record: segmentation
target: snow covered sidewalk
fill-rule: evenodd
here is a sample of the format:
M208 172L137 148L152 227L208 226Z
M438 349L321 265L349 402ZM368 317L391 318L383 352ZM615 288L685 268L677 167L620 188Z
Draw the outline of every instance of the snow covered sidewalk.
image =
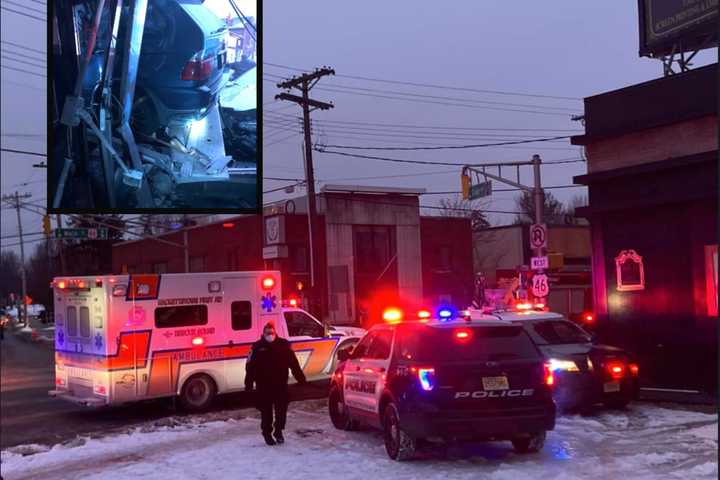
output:
M509 442L481 443L464 446L453 452L452 458L431 451L410 462L398 463L387 459L380 434L371 430L348 432L335 430L329 422L323 400L310 400L291 404L285 445L267 447L259 434L259 420L256 410L235 411L235 418L217 420L218 414L175 417L153 422L124 434L92 439L80 439L50 448L35 445L16 447L2 452L2 473L5 480L37 478L50 479L76 478L108 480L138 478L212 479L240 478L245 479L305 478L324 479L424 479L486 478L490 479L551 478L555 480L582 478L679 478L708 479L717 478L717 416L640 404L632 406L626 411L601 411L595 415L559 417L555 431L549 433L545 449L539 454L519 455L513 453Z

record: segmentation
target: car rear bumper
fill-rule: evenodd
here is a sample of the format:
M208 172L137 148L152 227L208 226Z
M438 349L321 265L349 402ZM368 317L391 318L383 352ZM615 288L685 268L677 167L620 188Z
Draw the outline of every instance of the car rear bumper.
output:
M51 390L47 393L52 397L59 398L66 401L89 407L100 407L108 405L110 404L106 398L96 397L79 397L72 394L71 392L63 390Z
M637 378L625 378L619 381L619 391L605 392L605 384L611 382L591 373L564 373L556 376L556 383L553 390L553 396L558 406L565 409L598 403L610 399L623 397L632 400L637 399L639 394L639 386Z
M476 411L460 412L408 412L401 414L400 423L401 428L410 435L417 438L426 438L441 437L445 439L510 439L519 435L544 431L553 430L555 425L556 408L553 402L542 407L529 409L514 409L491 414Z

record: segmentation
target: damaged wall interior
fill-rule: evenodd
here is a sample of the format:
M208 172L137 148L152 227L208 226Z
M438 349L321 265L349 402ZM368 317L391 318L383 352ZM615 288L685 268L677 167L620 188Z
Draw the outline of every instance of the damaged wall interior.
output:
M59 0L53 3L53 54L51 72L54 120L51 130L50 201L54 210L75 209L254 209L258 208L257 147L256 43L238 41L240 30L256 39L255 22L242 15L234 0L228 0L236 18L220 18L201 2L186 0Z

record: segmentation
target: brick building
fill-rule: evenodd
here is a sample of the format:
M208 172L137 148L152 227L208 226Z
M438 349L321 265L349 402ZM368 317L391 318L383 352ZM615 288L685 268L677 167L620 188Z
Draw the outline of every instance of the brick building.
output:
M572 143L586 147L588 172L574 180L589 187L589 206L577 211L591 222L594 303L600 337L626 347L640 354L642 378L645 387L664 390L717 391L717 302L718 184L717 63L705 67L590 97L585 99L585 135L574 137Z
M356 323L378 318L382 305L395 304L410 309L445 301L465 306L471 300L473 267L470 222L464 218L421 217L418 198L423 190L352 186L326 185L317 197L318 221L312 244L316 245L318 269L314 276L315 288L311 288L309 243L306 197L295 198L265 207L263 215L244 215L204 225L182 229L151 239L123 242L113 248L113 272L184 272L188 263L188 271L212 271L274 269L281 271L284 295L304 296L309 309L332 323Z

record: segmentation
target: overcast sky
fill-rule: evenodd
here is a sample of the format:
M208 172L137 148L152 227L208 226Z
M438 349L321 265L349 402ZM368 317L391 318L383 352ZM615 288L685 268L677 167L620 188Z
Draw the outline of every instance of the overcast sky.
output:
M264 170L267 177L302 178L301 136L292 116L299 114L298 106L274 101L277 80L298 73L285 67L312 69L326 65L333 67L338 76L322 78L311 97L336 104L334 110L313 112L315 139L318 143L349 146L399 146L406 147L471 144L523 139L532 136L562 136L582 127L569 116L582 113L582 98L662 76L661 62L638 57L637 3L628 1L582 2L571 0L509 2L497 0L457 0L448 3L411 0L347 2L320 0L302 2L273 0L263 4L265 75L264 87L265 123ZM427 188L428 192L459 191L460 167L411 165L314 153L318 184L335 183ZM3 68L1 106L2 147L45 153L45 77ZM580 150L564 141L464 150L398 151L334 149L339 151L392 158L464 163L527 160L536 152L546 161L579 158ZM42 54L29 49L46 50L45 22L3 10L1 14L3 65L42 74L44 69L27 63L41 63ZM30 166L43 158L2 152L2 195L17 191L32 193L30 201L45 204L45 171ZM584 162L543 167L543 185L568 185L573 177L586 171ZM505 95L359 80L341 75L520 94ZM486 208L497 210L514 210L513 192L494 193ZM18 234L14 210L2 209L2 237ZM40 217L26 211L23 215L25 233L41 231ZM709 49L698 56L697 66L717 61L717 52ZM564 202L585 189L551 190ZM44 9L34 0L21 10L31 16L43 16L28 9ZM265 191L281 187L289 181L265 181ZM435 205L442 195L423 196L422 204ZM510 222L513 215L492 215L494 223ZM266 194L266 201L283 198L284 192ZM13 244L17 239L5 238L2 247ZM380 124L396 124L404 127L385 127ZM544 132L520 129L554 129ZM387 176L391 178L357 178Z

